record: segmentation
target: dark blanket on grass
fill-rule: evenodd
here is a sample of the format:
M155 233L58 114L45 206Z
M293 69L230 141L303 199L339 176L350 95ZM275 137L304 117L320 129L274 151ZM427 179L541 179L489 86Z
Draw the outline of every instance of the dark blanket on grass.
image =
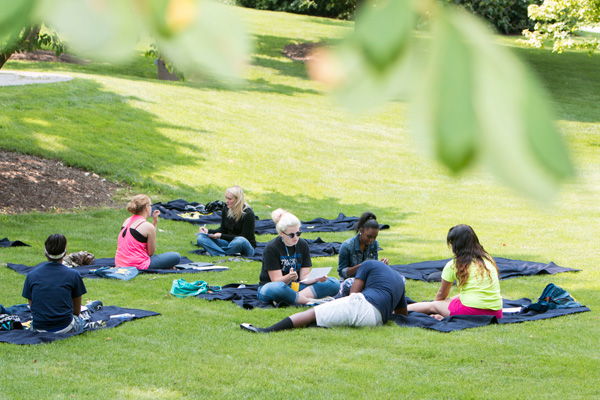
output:
M323 218L318 218L308 221L301 221L301 232L340 232L353 230L355 225L358 220L358 217L347 217L341 212L336 219L331 220ZM256 220L255 229L256 234L277 234L275 224L272 219ZM380 224L380 229L389 229L389 225Z
M101 309L90 314L93 321L106 321L106 325L103 329L113 328L123 323L128 321L147 317L161 315L158 313L144 310L124 308L113 306L106 306ZM79 334L72 333L62 334L35 332L27 330L12 330L8 331L0 331L0 342L16 344L34 344L47 343L68 338ZM29 310L21 310L16 313L20 318L23 323L31 320L31 314ZM130 319L110 319L111 315L125 314L126 313L135 315ZM88 332L88 328L81 333ZM7 309L17 308L11 307Z
M557 317L565 315L589 311L589 307L583 307L550 310L540 313L533 311L522 313L505 313L503 318L499 319L493 316L451 316L439 321L425 314L410 311L407 317L400 315L393 315L391 320L401 326L426 328L442 332L448 332L494 324L516 323ZM209 300L222 300L231 301L243 308L250 310L256 308L270 308L287 306L286 303L275 304L258 300L257 296L258 284L244 285L235 283L223 286L221 292L197 295L198 298ZM503 300L503 308L527 306L532 303L530 299L523 298L519 300Z
M504 324L525 322L558 317L566 315L584 312L591 311L588 307L582 306L582 307L559 309L554 309L539 313L532 310L522 313L504 313L503 318L499 319L494 316L465 316L461 315L446 317L440 321L425 314L410 311L407 317L400 315L393 315L391 320L400 326L411 327L417 327L435 330L441 332L448 332L484 326L494 324ZM503 299L503 308L521 307L529 305L533 302L527 298L523 298L518 300L511 300Z
M18 240L14 241L11 241L6 237L0 240L0 247L13 247L24 246L31 247L31 246L23 242Z
M221 211L216 211L212 213L207 213L203 204L196 202L188 202L182 199L178 199L164 203L156 203L152 205L152 210L160 210L160 218L189 222L198 225L208 224L221 224ZM323 218L318 218L308 221L301 221L301 230L304 232L339 232L352 230L358 220L358 217L347 217L341 212L336 219L331 220ZM255 233L260 235L265 234L277 234L274 221L271 219L256 220L255 227ZM389 229L389 225L380 224L380 229Z
M93 265L74 267L75 270L79 271L82 278L103 278L93 273L94 270L104 267L115 267L115 258L100 258L95 260ZM160 274L198 273L201 272L195 269L148 269L146 270L139 270L139 273ZM35 266L28 266L21 264L17 264L7 263L7 267L23 275L25 275L44 263L41 263ZM194 262L186 257L182 257L180 263L181 264L189 264ZM209 271L206 270L202 272Z
M499 257L493 257L499 270L499 276L500 280L513 278L521 276L529 276L541 274L548 274L552 275L564 272L576 272L581 270L561 267L551 262L547 264L535 262L508 259ZM395 270L408 279L418 280L428 282L440 282L443 268L450 259L443 260L427 261L403 265L390 265L391 268Z
M311 257L324 257L333 256L339 253L341 243L337 242L324 242L320 237L316 239L305 239L308 244ZM257 242L257 245L254 256L245 258L257 261L262 261L264 250L267 244L266 242ZM201 248L201 249L190 251L193 254L204 255L208 254L205 249Z

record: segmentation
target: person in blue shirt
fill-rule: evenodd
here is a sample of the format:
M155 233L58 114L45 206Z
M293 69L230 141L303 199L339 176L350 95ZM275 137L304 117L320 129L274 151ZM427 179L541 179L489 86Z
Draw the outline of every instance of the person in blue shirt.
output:
M376 217L372 212L368 211L363 213L357 222L355 229L357 235L343 242L340 248L338 263L338 272L340 279L344 281L341 286L341 296L347 296L357 270L361 263L367 260L378 260L378 251L379 245L376 239L380 230L380 226L376 219ZM387 258L382 258L381 261L387 265L389 262Z
M22 293L23 298L28 299L32 316L31 330L41 332L70 333L78 333L84 330L86 321L80 316L81 310L82 295L87 292L79 272L63 265L62 261L66 253L67 240L63 234L53 234L48 237L45 243L45 254L48 262L44 263L34 270L27 274Z
M359 266L351 291L350 296L342 297L288 317L268 328L260 328L244 322L239 326L245 330L257 333L268 333L288 329L298 328L316 324L320 327L337 327L342 326L361 327L365 326L372 327L385 324L394 313L408 316L403 277L381 261L373 260L367 260Z

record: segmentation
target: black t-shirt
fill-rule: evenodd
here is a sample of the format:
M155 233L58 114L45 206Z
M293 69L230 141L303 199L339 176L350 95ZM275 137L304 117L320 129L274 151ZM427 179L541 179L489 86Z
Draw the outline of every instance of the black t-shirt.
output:
M222 211L222 215L221 226L217 229L212 229L207 232L212 233L221 233L221 239L231 242L236 236L242 236L247 239L254 248L256 248L255 231L255 215L253 212L252 208L248 207L244 208L244 212L240 219L236 223L228 214L229 209L225 206Z
M294 246L290 247L286 247L281 236L280 235L268 242L265 248L263 255L262 267L260 275L260 284L262 285L271 282L268 272L270 270L281 270L283 275L287 275L292 267L299 273L300 268L310 268L312 264L310 256L310 251L307 242L303 239L299 239L298 243Z

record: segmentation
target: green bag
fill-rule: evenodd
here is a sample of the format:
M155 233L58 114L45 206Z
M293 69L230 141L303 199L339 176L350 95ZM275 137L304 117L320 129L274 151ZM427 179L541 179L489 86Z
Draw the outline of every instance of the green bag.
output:
M177 297L183 298L207 293L209 289L213 291L217 291L221 289L220 287L209 287L207 282L201 280L189 283L182 279L178 279L173 281L170 293L171 294Z

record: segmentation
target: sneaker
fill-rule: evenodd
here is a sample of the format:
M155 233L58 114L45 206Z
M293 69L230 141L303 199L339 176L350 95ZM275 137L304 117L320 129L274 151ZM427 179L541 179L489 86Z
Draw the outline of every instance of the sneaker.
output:
M306 304L309 305L313 305L311 306L323 304L331 301L336 300L332 297L328 296L320 299L312 299L311 303Z
M92 313L99 310L103 308L103 304L102 301L98 300L94 301L88 301L86 304L87 310Z
M256 333L266 333L264 329L256 327L251 324L247 323L243 323L239 325L241 326L239 327L245 330Z
M100 329L106 327L106 321L100 320L96 321L91 321L87 323L86 324L84 328L85 329L93 330Z

